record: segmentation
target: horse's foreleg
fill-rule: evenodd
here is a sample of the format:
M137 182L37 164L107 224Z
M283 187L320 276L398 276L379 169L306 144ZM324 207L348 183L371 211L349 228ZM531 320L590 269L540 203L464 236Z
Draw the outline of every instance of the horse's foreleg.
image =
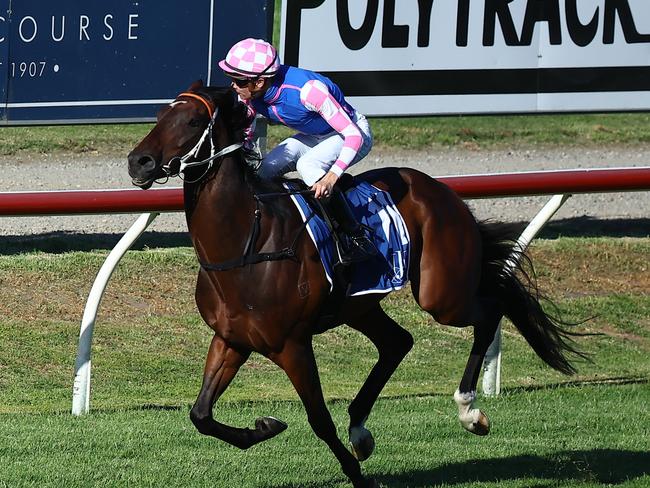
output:
M272 359L284 369L301 399L306 411L310 425L317 436L326 443L338 460L344 473L352 481L354 488L376 487L374 481L364 478L361 472L359 463L345 447L338 437L336 429L324 399L311 343L299 344L291 342L286 344L282 352Z
M392 319L378 305L368 313L358 318L348 320L348 325L368 337L378 350L379 358L362 387L350 405L348 410L350 417L349 438L353 453L360 462L366 459L372 454L374 448L374 440L370 431L366 429L364 424L381 391L396 369L413 345L413 339L410 333L401 327Z
M196 402L190 412L190 418L198 430L203 434L212 436L242 449L246 449L258 443L274 436L286 429L286 424L270 417L256 419L255 429L229 427L214 420L212 413L213 405L229 385L241 366L248 359L250 352L241 352L231 347L222 339L215 335L212 340L206 361L202 386Z
M454 395L454 399L458 406L461 425L468 431L478 435L488 435L490 428L489 418L481 411L473 406L476 396L476 389L479 375L487 349L493 340L502 315L497 304L487 300L478 300L475 308L474 319L474 338L472 347L460 385Z

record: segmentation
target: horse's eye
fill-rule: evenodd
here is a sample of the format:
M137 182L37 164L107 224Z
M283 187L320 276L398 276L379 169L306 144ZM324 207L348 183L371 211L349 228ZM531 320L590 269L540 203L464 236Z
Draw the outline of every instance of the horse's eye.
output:
M199 127L201 124L202 123L198 120L194 118L192 118L189 122L189 126L194 127Z

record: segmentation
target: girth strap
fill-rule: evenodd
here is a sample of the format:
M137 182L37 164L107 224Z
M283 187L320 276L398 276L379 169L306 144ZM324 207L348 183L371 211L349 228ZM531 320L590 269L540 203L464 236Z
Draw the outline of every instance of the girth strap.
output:
M201 263L202 268L208 271L224 271L262 262L268 261L272 261L295 258L295 249L287 248L282 250L270 253L257 253L245 255L237 259L233 259L219 264Z
M276 195L267 194L263 195L254 195L256 203L256 209L254 214L254 218L250 233L245 246L243 255L238 258L233 259L220 263L208 263L200 262L200 266L207 271L225 271L267 261L274 261L288 259L296 259L296 249L297 241L301 233L306 229L309 219L306 220L298 230L291 246L278 251L263 253L258 253L254 252L260 231L261 210L260 209L260 199L267 196L276 196ZM291 193L282 193L283 197Z

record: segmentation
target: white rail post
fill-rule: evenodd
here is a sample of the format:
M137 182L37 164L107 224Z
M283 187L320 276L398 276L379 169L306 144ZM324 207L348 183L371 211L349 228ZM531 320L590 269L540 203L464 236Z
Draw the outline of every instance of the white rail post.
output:
M530 243L546 224L561 207L571 195L554 195L533 219L526 228L518 239L513 254L506 264L507 271L512 273L517 263L517 254L526 250ZM501 325L499 325L496 331L494 339L487 351L484 359L483 370L482 390L484 395L489 396L498 395L500 391L501 363Z
M109 254L97 275L90 292L85 307L80 330L79 341L75 366L75 372L73 388L72 409L72 414L77 416L89 413L90 403L91 349L93 331L99 305L109 280L120 260L126 252L160 213L147 213L141 215L120 240Z

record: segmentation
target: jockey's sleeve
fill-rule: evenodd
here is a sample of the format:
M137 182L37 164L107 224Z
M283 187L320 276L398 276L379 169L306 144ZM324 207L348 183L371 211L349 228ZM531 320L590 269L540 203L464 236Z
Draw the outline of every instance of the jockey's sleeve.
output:
M322 82L318 80L310 80L305 84L301 90L300 97L302 103L309 110L318 112L331 127L341 134L344 138L344 143L339 156L330 170L339 176L346 170L358 152L362 144L362 136L358 127L351 119L335 98L331 95L326 85Z

